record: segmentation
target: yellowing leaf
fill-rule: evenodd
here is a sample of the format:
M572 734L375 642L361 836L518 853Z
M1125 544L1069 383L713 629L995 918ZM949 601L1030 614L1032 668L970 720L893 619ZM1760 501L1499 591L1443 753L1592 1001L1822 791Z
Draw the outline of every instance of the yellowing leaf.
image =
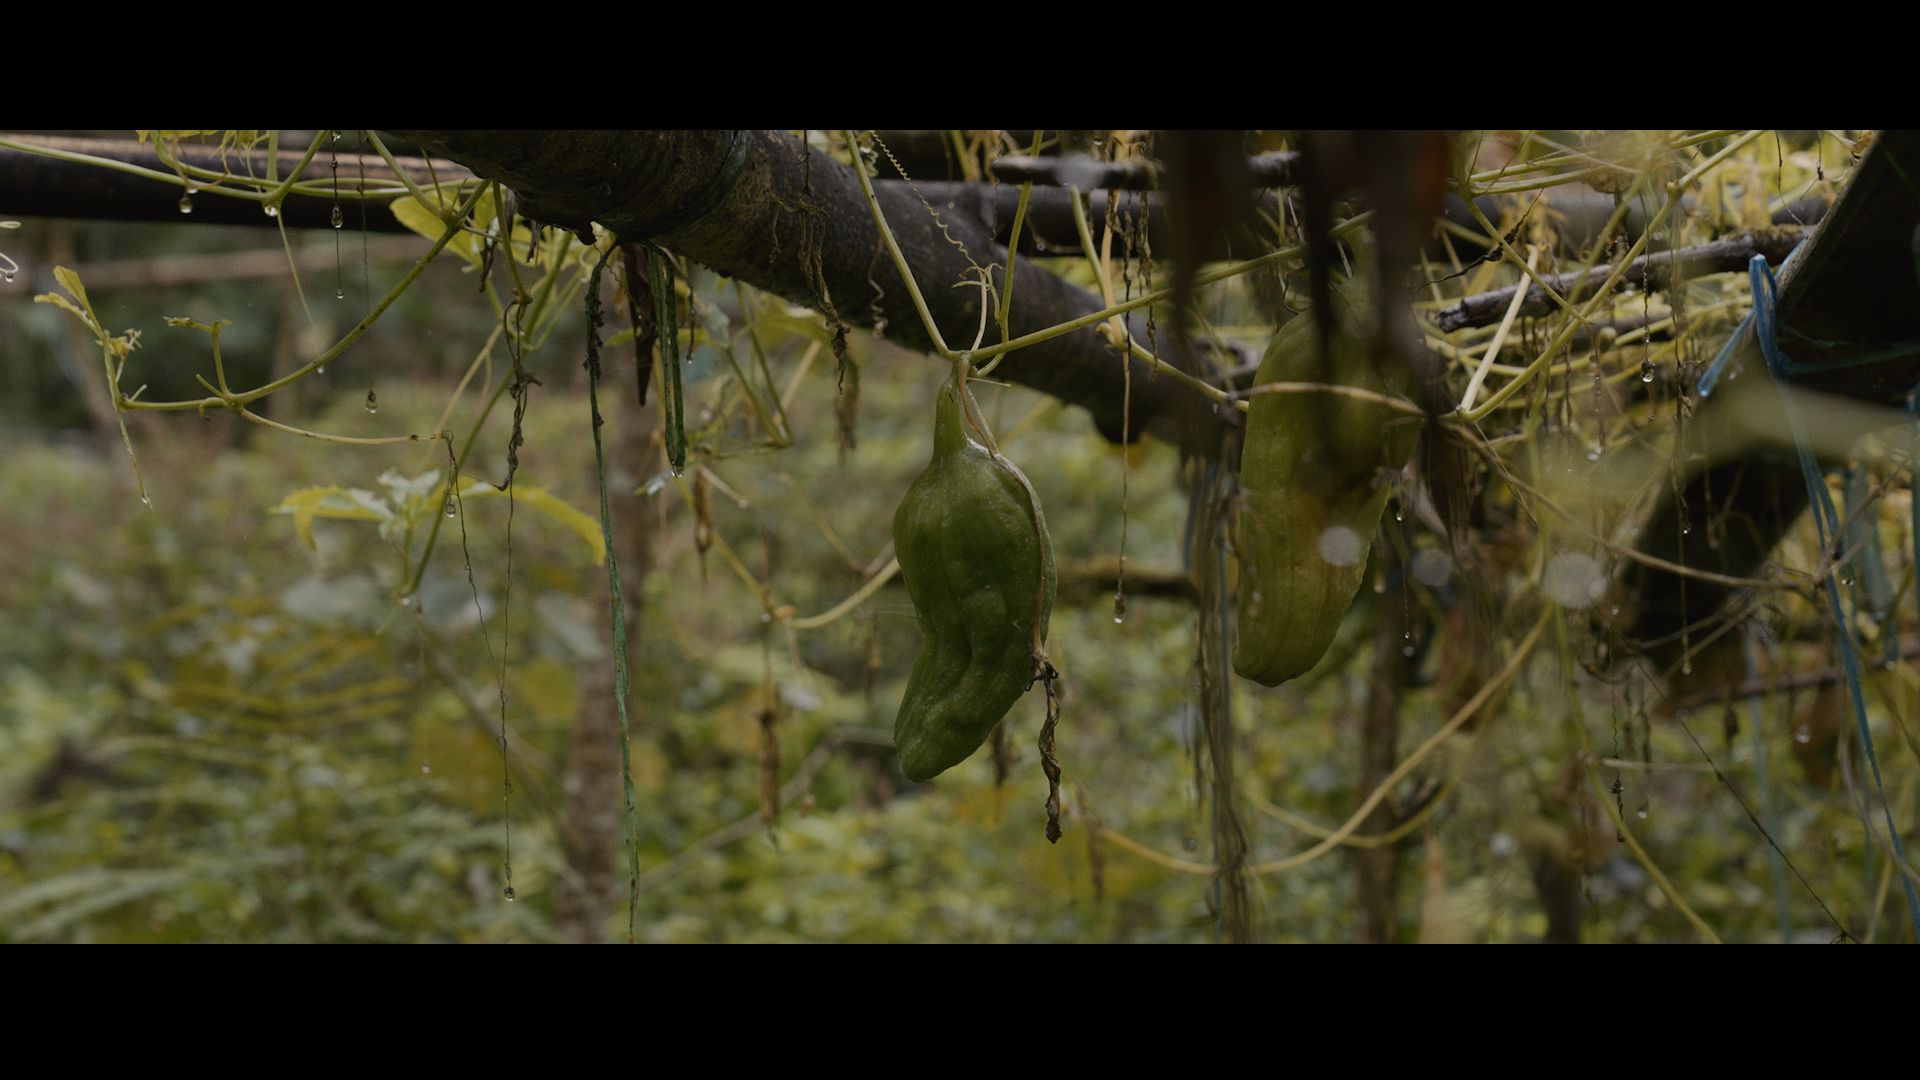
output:
M161 140L176 141L180 139L220 134L223 129L136 129L136 136L141 143L145 143L150 137L157 141Z
M398 221L410 230L430 240L438 241L446 228L445 219L441 217L441 211L451 207L452 203L442 202L437 206L429 206L410 196L404 196L394 200L389 207ZM476 268L481 267L485 238L475 232L462 230L449 241L445 249ZM483 195L475 210L475 227L484 231L492 217L490 195ZM442 193L427 187L426 192L438 199Z
M521 507L532 509L546 515L581 537L587 544L597 564L605 564L605 546L599 521L576 508L543 488L517 486L513 488L516 504ZM502 496L506 493L490 484L474 483L463 489L461 495L463 500Z
M335 486L316 486L288 494L272 512L293 516L297 533L301 541L311 549L316 548L312 530L315 518L346 520L383 521L392 514L367 492Z

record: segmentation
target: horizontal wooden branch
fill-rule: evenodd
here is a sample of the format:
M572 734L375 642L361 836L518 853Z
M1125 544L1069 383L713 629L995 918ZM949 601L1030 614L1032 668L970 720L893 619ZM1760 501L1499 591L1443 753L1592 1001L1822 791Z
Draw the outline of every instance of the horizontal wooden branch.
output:
M258 201L226 197L204 190L190 199L191 215L181 212L182 186L82 162L66 160L0 146L0 215L77 219L168 222L300 228L330 228L335 199L290 194L281 204L278 219L266 215ZM165 174L173 172L150 144L134 140L5 133L0 139L129 164ZM332 162L337 159L346 222L357 230L362 222L352 196L363 174L369 183L394 182L394 173L377 154L323 152L309 165L305 179L332 179ZM214 147L183 141L176 158L191 166L242 176L265 176L270 155L264 150L220 152ZM405 157L396 159L417 184L464 179L471 174L457 163ZM383 206L368 209L365 226L369 231L398 233L408 231ZM278 156L283 175L297 165L304 151L282 150Z
M1658 289L1678 276L1693 277L1707 274L1744 271L1753 254L1763 254L1777 266L1804 236L1802 228L1779 227L1737 234L1700 245L1642 256L1629 263L1622 281L1637 287ZM1442 332L1495 324L1502 319L1519 286L1469 296L1436 313L1435 320ZM1569 300L1582 299L1614 272L1615 266L1605 264L1583 274L1577 271L1545 276L1544 281ZM1544 315L1557 308L1538 283L1530 283L1520 309L1521 315Z
M852 168L783 131L417 131L401 133L416 144L514 188L528 212L544 221L578 231L597 223L628 239L653 239L687 258L798 303L833 311L845 324L869 328L910 349L930 350L933 344L888 258ZM960 286L985 267L1004 268L1008 255L987 226L966 213L932 215L905 184L878 188L878 199L945 339L960 346L973 340L980 327L981 290ZM1128 373L1115 350L1090 325L1009 354L996 374L1086 409L1103 435L1119 438ZM1216 453L1221 433L1237 417L1196 391L1131 359L1131 432L1154 434L1202 454ZM1098 297L1023 259L1014 280L1010 333L1022 336L1096 313L1104 306ZM1160 343L1170 361L1198 374L1203 363L1164 336Z
M1165 168L1152 160L1106 162L1083 156L1068 155L1039 157L1013 156L998 158L992 165L993 176L1003 183L1027 183L1057 187L1075 187L1085 191L1100 188L1135 191L1153 190L1159 186ZM1272 187L1289 186L1297 182L1298 154L1292 151L1273 151L1249 156L1247 164L1250 187Z

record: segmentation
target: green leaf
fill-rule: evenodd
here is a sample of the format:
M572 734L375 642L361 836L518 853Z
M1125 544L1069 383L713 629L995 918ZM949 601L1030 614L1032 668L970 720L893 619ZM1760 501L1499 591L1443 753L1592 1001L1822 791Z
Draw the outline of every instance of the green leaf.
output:
M516 485L513 489L515 504L545 514L582 538L592 552L596 565L604 564L606 555L604 539L598 522L562 499L543 488ZM483 482L477 482L463 488L460 494L463 500L503 496L505 491Z
M54 273L56 280L75 297L84 308L91 314L91 305L84 286L76 272L64 266L56 266Z
M394 200L389 207L398 221L410 230L430 240L438 241L446 228L446 222L440 212L453 206L450 202L431 207L410 196L404 196ZM485 237L476 233L462 230L444 248L477 269L482 265ZM484 232L494 215L490 193L482 196L474 209L474 227ZM422 189L438 199L441 193L433 188Z

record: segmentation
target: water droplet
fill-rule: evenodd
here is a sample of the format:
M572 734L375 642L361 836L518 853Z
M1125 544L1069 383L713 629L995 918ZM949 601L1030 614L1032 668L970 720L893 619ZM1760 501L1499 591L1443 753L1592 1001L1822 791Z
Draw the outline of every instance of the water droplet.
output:
M1056 174L1061 186L1076 188L1084 192L1095 189L1103 174L1102 165L1088 154L1072 153L1063 156L1058 163Z
M1411 571L1416 580L1432 588L1438 588L1445 585L1450 577L1453 565L1450 555L1438 549L1429 548L1417 551L1411 562Z
M1680 531L1682 535L1690 535L1691 529L1690 523L1682 523Z
M1641 374L1641 381L1644 383L1651 383L1655 381L1657 371L1657 367L1651 359L1646 359L1643 363Z
M1811 737L1809 728L1803 725L1795 730L1794 737L1795 742L1803 745L1810 742Z
M1317 543L1318 552L1324 561L1334 566L1349 566L1361 561L1365 554L1365 545L1356 531L1343 525L1335 525L1326 529L1319 535Z
M279 214L279 206L277 203L269 202L263 204L263 212L270 218L277 218Z
M190 193L183 193L177 203L178 209L181 214L191 214L194 209L192 198Z
M341 229L344 225L344 215L342 209L337 205L332 207L330 219L332 227L336 229Z
M415 601L415 597L412 593L402 597L400 602L403 607L411 607Z
M684 475L684 466L680 465L673 465L671 468L672 475L676 477L680 477Z
M517 897L516 893L513 887L510 885L505 888L503 895L505 901L510 903L515 901Z
M1692 674L1693 670L1690 659L1683 662L1681 674L1689 676Z
M337 287L335 291L336 299L344 301L346 298L345 288Z
M1636 816L1642 820L1647 819L1649 815L1649 810L1642 808L1636 812Z
M421 766L420 770L423 775L431 775L431 764L423 763Z
M370 414L376 414L378 410L377 396L375 391L370 389L367 394L365 404L366 411Z
M456 500L453 496L449 495L446 500L444 506L444 513L446 517L453 518L457 516L458 509Z
M1600 563L1591 556L1576 552L1566 552L1551 557L1544 570L1542 585L1548 597L1561 606L1576 610L1584 608L1600 599L1606 591L1606 576Z
M1603 457L1603 448L1597 445L1590 449L1586 456L1590 462L1597 462Z
M140 495L140 500L142 504L150 508L153 506L151 496L143 491Z
M0 270L0 282L11 283L16 279L16 271L9 269L4 270Z
M326 373L326 369L324 365L320 365L316 370L316 374L320 375L324 375Z
M1122 624L1125 619L1127 608L1125 597L1123 593L1116 591L1113 606L1113 620L1116 625ZM1257 602L1257 591L1255 597Z
M1395 506L1394 517L1396 522L1404 522L1404 507L1397 502Z

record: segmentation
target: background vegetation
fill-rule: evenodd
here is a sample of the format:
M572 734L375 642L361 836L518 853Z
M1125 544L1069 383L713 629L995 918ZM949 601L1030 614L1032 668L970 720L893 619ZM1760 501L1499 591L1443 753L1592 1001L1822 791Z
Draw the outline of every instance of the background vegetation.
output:
M88 282L214 253L236 268L279 246L272 231L193 226L29 221L0 240L22 271L0 291L0 937L3 941L551 941L582 936L555 908L572 866L565 790L577 719L610 667L578 299L525 361L534 377L516 483L556 498L508 500L473 492L446 518L444 443L352 446L277 433L220 412L133 415L128 422L152 505L143 504L102 396L98 347L72 315L29 301L64 263ZM1055 613L1050 650L1069 680L1061 741L1070 815L1058 846L1043 841L1035 694L1009 717L1003 778L987 751L929 785L908 785L893 766L890 725L919 636L898 583L815 630L790 624L847 599L885 559L891 510L928 455L932 395L946 367L856 332L857 445L837 438L844 402L819 316L699 271L689 279L702 327L686 372L696 468L675 477L654 444L639 475L611 474L616 515L645 515L655 560L635 627L632 768L638 799L641 941L1213 941L1227 935L1218 882L1205 872L1221 823L1194 762L1200 711L1196 604L1132 591L1120 618L1102 573L1120 552L1145 580L1184 575L1198 465L1157 440L1116 448L1056 401L1013 386L984 392L997 432L1038 489L1070 588ZM1575 932L1589 942L1696 939L1676 895L1726 941L1909 938L1890 859L1864 850L1842 688L1785 689L1789 674L1830 665L1829 643L1802 633L1822 612L1786 588L1729 642L1756 641L1667 672L1611 654L1618 560L1591 536L1645 503L1644 484L1598 501L1617 451L1670 441L1678 396L1746 306L1744 279L1725 275L1688 284L1690 323L1666 339L1584 350L1487 431L1527 486L1490 481L1472 566L1482 604L1456 571L1413 577L1391 568L1418 552L1448 550L1415 512L1388 516L1390 547L1322 667L1276 690L1232 680L1238 813L1257 863L1309 848L1367 795L1356 747L1377 617L1400 607L1416 674L1400 701L1401 747L1414 747L1482 686L1539 617L1548 630L1513 682L1394 791L1407 816L1397 932L1405 940L1531 941ZM309 267L303 306L284 277L206 274L178 287L89 287L102 325L143 331L122 383L158 398L198 395L192 373L210 374L205 335L163 325L163 316L233 320L221 343L236 386L285 373L334 342L428 243L360 237L349 219L336 271L330 230L286 233ZM468 262L444 255L350 353L270 400L267 415L305 429L354 436L470 429L511 361L496 347L465 394L452 391L498 325ZM1674 243L1734 229L1845 173L1851 144L1819 135L1802 150L1754 140L1704 181ZM1253 937L1338 942L1354 935L1353 850L1339 846L1294 868L1251 876ZM1910 832L1919 788L1913 665L1899 660L1871 672L1872 715L1896 815ZM1913 569L1904 447L1882 438L1856 459L1882 539L1877 571L1909 600ZM1220 337L1257 351L1271 327L1251 289L1205 292L1201 311ZM487 413L464 471L469 483L503 477L512 413ZM794 442L776 450L744 397L762 355ZM321 515L304 540L294 510L313 488L357 489L365 518ZM1496 258L1430 288L1429 305L1517 280ZM1784 689L1750 701L1711 696L1752 656ZM628 370L601 391L610 432L640 423ZM1814 572L1819 545L1796 533L1773 560L1778 581ZM1459 383L1492 328L1435 336L1460 350ZM1861 616L1870 645L1911 628L1911 616ZM408 581L436 519L444 529L417 589ZM1087 286L1093 275L1077 254L1049 264ZM1639 293L1620 303L1653 318L1668 299ZM591 936L621 936L624 913L607 908ZM1536 499L1570 506L1577 528L1540 511ZM1553 329L1545 317L1514 331L1535 344ZM1546 214L1522 235L1552 245ZM1627 388L1596 407L1595 385Z

